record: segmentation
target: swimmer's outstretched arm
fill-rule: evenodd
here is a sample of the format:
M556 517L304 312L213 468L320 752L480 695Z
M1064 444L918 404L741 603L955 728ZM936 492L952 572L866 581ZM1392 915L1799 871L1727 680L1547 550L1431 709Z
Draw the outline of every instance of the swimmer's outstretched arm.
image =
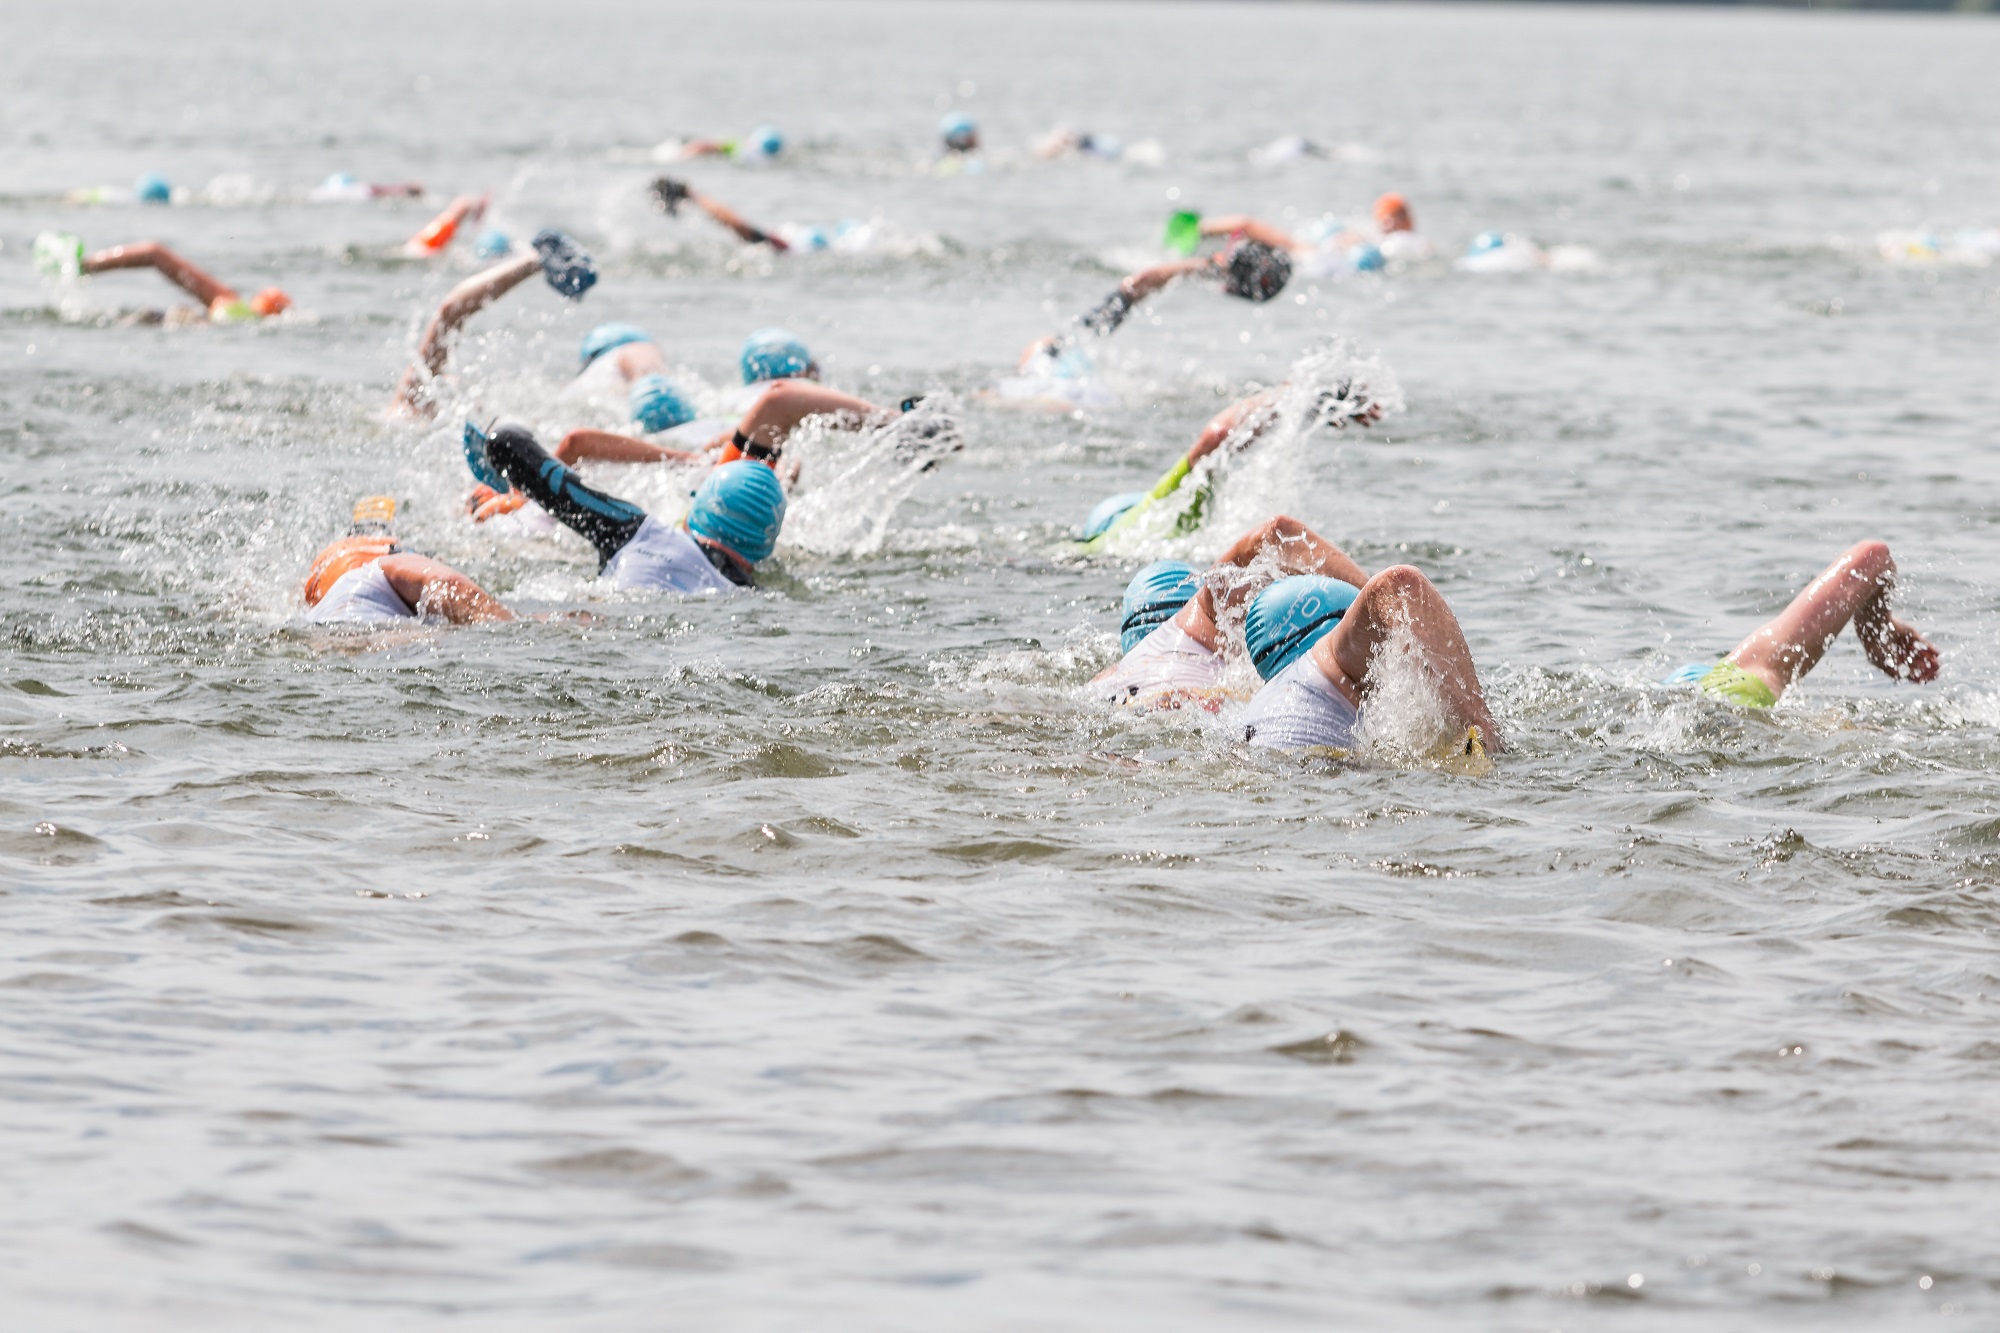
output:
M1228 215L1214 218L1203 218L1199 224L1198 233L1204 237L1230 237L1240 235L1280 250L1299 251L1305 248L1293 237L1273 225L1249 215Z
M756 227L718 201L694 191L681 182L662 176L653 185L653 194L659 208L671 215L682 200L692 203L713 220L731 231L747 244L767 244L780 253L790 248L783 240Z
M1939 653L1915 628L1889 614L1888 603L1896 578L1896 564L1885 542L1867 540L1852 547L1804 588L1778 617L1758 628L1731 652L1726 660L1762 679L1777 695L1810 672L1851 619L1867 659L1886 675L1919 683L1935 679L1940 669Z
M759 396L736 430L749 442L772 447L782 445L792 432L809 417L834 416L841 428L858 428L894 415L892 410L818 384L796 379L776 381Z
M1133 305L1167 286L1181 277L1215 267L1216 259L1213 255L1168 261L1139 271L1122 279L1118 291Z
M439 614L452 624L514 620L513 613L466 575L435 559L411 553L398 553L382 558L377 564L398 596L421 614Z
M454 198L445 210L405 243L406 250L423 255L436 254L447 245L468 217L475 219L484 215L490 196L461 195Z
M1473 659L1454 614L1439 591L1414 567L1398 564L1370 578L1338 625L1310 649L1315 665L1354 703L1360 705L1372 688L1370 677L1382 652L1408 652L1438 690L1455 729L1478 725L1489 752L1504 748L1483 697ZM1402 636L1406 629L1414 645Z
M708 455L702 452L673 449L641 439L606 431L580 428L569 432L559 443L553 455L560 462L570 466L583 459L622 462L673 463L691 463L703 461Z
M1269 409L1277 398L1278 389L1270 389L1248 396L1231 404L1209 421L1186 456L1187 464L1191 466L1242 432L1235 442L1239 447L1262 435L1276 419Z
M220 298L236 299L235 290L157 242L146 241L130 245L108 248L87 257L81 263L81 273L92 274L115 269L149 267L155 269L207 308Z
M1205 256L1170 261L1141 270L1124 278L1112 295L1078 321L1081 329L1101 337L1109 336L1139 303L1183 276L1215 269L1219 256ZM1056 351L1073 338L1075 334L1059 334L1038 339L1026 348L1019 359L1018 367L1025 370L1036 357Z
M542 269L542 260L534 253L502 262L463 281L445 297L419 343L416 362L404 373L393 403L396 408L428 415L436 411L427 394L428 381L442 373L447 363L450 339L471 316Z

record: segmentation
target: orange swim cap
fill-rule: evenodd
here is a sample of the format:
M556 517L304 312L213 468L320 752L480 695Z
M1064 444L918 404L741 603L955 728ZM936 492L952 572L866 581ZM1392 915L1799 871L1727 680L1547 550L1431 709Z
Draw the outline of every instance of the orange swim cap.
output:
M275 287L269 287L258 292L249 302L250 307L257 315L267 317L277 314L292 307L292 301L283 291Z
M394 538L385 534L345 537L329 545L314 560L303 587L303 598L308 607L316 606L337 581L345 575L394 553L398 548Z
M1401 230L1410 230L1412 226L1407 203L1402 195L1395 193L1385 193L1374 203L1373 214L1377 225L1386 231Z

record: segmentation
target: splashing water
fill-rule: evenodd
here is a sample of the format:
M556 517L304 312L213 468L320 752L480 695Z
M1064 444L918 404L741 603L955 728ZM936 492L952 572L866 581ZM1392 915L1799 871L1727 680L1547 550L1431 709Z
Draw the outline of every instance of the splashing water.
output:
M840 430L822 421L812 421L794 435L786 451L802 461L801 483L789 506L782 541L788 547L817 554L860 555L878 550L883 543L890 518L923 474L947 454L963 447L955 417L955 402L945 395L932 395L884 427L860 432Z
M1176 490L1153 505L1105 544L1109 554L1142 559L1181 558L1203 564L1256 524L1291 507L1309 485L1316 467L1313 455L1325 441L1316 432L1323 426L1336 431L1405 411L1401 386L1378 354L1363 355L1350 340L1337 336L1299 359L1266 405L1247 416L1218 449L1199 460Z

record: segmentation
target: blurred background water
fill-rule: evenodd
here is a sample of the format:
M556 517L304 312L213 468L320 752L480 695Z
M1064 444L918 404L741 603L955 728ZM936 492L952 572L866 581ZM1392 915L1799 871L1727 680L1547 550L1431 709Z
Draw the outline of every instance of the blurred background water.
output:
M1941 1312L1993 1318L1999 979L1994 420L2000 268L1890 240L2000 226L2000 29L1980 20L1698 10L1221 4L233 5L0 5L0 436L10 577L0 581L0 993L0 1305L19 1328L1209 1327L1343 1322L1373 1328L1899 1327ZM417 427L382 414L424 316L475 260L404 261L395 250L452 192L487 192L510 233L565 226L597 254L605 280L575 309L535 285L478 317L458 352L463 406L560 428L622 415L568 382L585 328L628 318L720 396L747 330L782 322L810 341L833 384L887 400L927 390L956 400L968 447L917 482L877 540L789 533L762 594L697 603L606 596L581 544L468 525L452 417ZM1234 394L1277 379L1331 334L1382 360L1409 404L1373 430L1283 442L1227 496L1232 518L1291 511L1374 566L1417 563L1457 606L1513 749L1491 778L1249 757L1207 716L1106 716L1072 691L1115 656L1115 599L1148 548L1082 561L1061 544L1098 496L1148 484ZM1114 403L1058 414L984 397L1023 346L1152 257L1171 208L1353 220L1385 189L1405 193L1440 260L1297 285L1265 308L1180 289L1121 331L1103 360ZM1651 683L1730 644L1862 537L1897 551L1905 612L1940 644L1946 676L1923 690L1880 679L1847 641L1769 717L1735 714ZM595 620L355 637L299 629L297 579L360 493L399 497L407 537L530 607L591 606ZM170 291L144 272L54 284L27 257L45 227L103 245L155 237L241 286L284 285L299 312L259 327L123 327ZM870 223L867 249L776 257L646 207L654 143L770 124L789 139L777 163L695 162L683 174L764 225ZM1447 261L1489 228L1595 255L1577 271L1473 275ZM1134 161L1036 161L1026 145L1057 123L1151 146ZM331 172L426 183L429 200L312 206L305 192ZM937 118L960 109L982 124L983 171L934 170ZM183 192L166 208L63 201L149 170ZM597 480L662 505L685 483L660 470L600 467ZM1326 158L1252 160L1287 134L1329 146Z

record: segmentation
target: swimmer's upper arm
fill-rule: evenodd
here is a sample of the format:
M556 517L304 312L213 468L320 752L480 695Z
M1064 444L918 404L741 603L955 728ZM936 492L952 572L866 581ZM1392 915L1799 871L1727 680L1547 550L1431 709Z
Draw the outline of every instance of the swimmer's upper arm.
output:
M512 613L468 576L437 560L412 553L397 553L383 558L378 564L390 586L403 601L414 609L435 611L452 623L513 619Z

